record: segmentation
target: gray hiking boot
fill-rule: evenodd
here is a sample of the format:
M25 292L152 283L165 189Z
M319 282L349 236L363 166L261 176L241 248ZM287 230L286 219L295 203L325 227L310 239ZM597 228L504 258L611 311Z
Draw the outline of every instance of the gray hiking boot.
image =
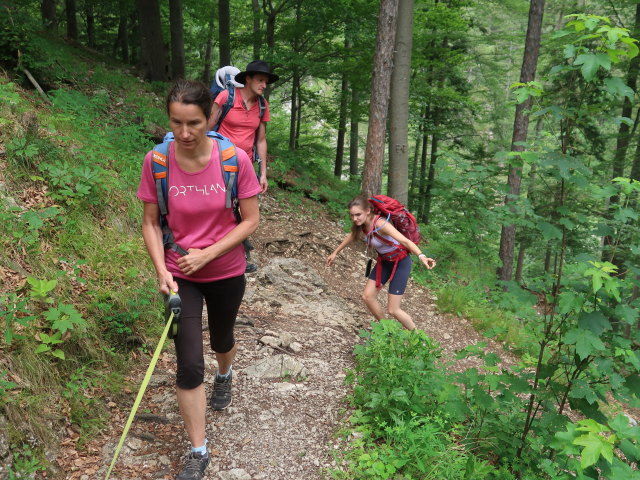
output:
M258 268L256 264L251 263L247 263L246 266L245 273L252 273L256 272Z
M209 463L210 459L209 454L203 455L199 453L190 452L188 456L186 457L184 465L180 473L176 478L176 480L202 480L204 477L204 472Z
M232 372L230 372L227 378L216 375L214 382L214 388L209 402L212 409L218 411L223 410L231 404L232 398L231 388L232 384Z

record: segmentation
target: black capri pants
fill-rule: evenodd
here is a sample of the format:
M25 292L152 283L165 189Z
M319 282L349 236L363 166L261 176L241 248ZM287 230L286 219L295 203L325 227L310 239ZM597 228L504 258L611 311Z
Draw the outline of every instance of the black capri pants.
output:
M181 300L181 312L179 334L174 340L177 359L176 385L183 389L194 389L203 383L205 367L202 328L203 301L207 301L208 323L212 351L219 353L227 353L235 346L234 327L236 318L245 290L245 275L207 283L198 283L179 278L175 278L179 287L179 293Z

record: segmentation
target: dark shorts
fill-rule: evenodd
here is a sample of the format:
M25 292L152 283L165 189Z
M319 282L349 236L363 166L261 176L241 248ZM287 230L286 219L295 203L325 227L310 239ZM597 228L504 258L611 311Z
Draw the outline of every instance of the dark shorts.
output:
M174 340L176 351L177 360L176 383L178 387L185 389L193 389L203 383L205 367L202 328L203 305L206 300L208 316L208 324L212 351L219 353L227 353L235 346L234 331L235 320L244 294L245 286L245 276L241 276L208 283L199 283L177 278L182 308L181 312L179 334Z
M398 264L392 280L391 280L388 291L389 294L398 295L403 295L410 275L412 265L412 261L410 255L401 260ZM382 285L386 284L393 270L394 262L382 261L381 264L382 271L381 276L381 281ZM369 279L376 280L376 272L379 267L380 269L380 262L378 262L369 275Z

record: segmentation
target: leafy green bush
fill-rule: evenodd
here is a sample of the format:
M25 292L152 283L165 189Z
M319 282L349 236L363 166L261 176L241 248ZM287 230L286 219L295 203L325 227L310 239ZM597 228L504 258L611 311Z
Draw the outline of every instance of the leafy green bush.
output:
M471 454L464 442L455 442L464 435L460 423L470 414L459 386L450 380L441 363L439 347L421 331L406 331L395 321L383 320L372 325L372 331L362 333L366 343L356 346L356 366L346 379L355 387L350 401L355 410L350 419L356 431L350 435L348 448L342 459L342 467L330 473L334 479L406 479L435 480L444 478L453 480L482 479L513 480L513 476L504 469L497 468Z
M446 381L442 367L437 362L441 352L440 347L420 330L410 331L402 329L398 322L390 320L382 320L373 324L372 333L362 332L367 341L366 345L357 345L355 349L356 367L348 379L353 385L353 401L362 407L363 414L379 425L393 425L414 415L427 416L439 411L440 416L449 416L454 422L465 417L458 394L457 388ZM443 406L447 412L442 411Z

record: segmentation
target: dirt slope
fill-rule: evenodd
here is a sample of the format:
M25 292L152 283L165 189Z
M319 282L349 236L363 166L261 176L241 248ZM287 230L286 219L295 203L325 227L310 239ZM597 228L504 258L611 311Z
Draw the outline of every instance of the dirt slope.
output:
M233 405L223 412L208 412L207 434L212 461L207 471L206 479L269 480L299 479L312 480L326 478L325 471L335 465L332 454L338 445L333 436L345 415L345 370L352 366L352 347L359 341L358 330L367 327L371 318L358 298L364 282L364 249L349 248L341 254L333 268L325 267L325 258L345 235L338 224L303 206L292 208L278 204L270 194L261 200L262 224L252 239L256 247L254 258L260 267L258 273L248 276L248 289L237 327L238 353L235 368ZM162 356L139 411L144 413L135 421L111 479L148 478L174 479L189 444L180 420L173 389L174 350L171 346ZM130 403L117 405L111 402L113 415L109 430L81 451L75 448L77 436L71 429L57 458L61 478L74 479L103 478L135 395L132 391ZM410 282L404 305L418 326L441 343L448 353L482 339L463 319L435 314L433 295ZM148 361L146 357L139 370L131 373L133 382L138 385ZM211 353L206 360L214 372L215 362ZM207 392L211 391L210 374L207 380Z

